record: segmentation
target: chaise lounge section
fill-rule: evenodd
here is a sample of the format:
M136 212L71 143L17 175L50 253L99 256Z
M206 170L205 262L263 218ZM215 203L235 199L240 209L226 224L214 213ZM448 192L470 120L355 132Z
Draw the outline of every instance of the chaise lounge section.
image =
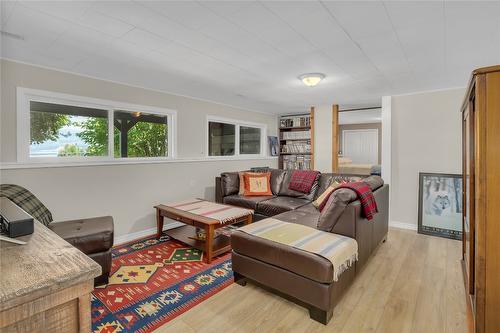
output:
M364 217L360 201L356 197L353 191L346 189L335 190L322 213L311 202L324 192L333 181L339 179L356 181L359 177L333 174L321 174L313 188L313 192L302 198L283 195L281 189L274 191L281 186L288 186L287 182L286 171L280 170L285 173L284 177L274 177L274 188L272 197L261 197L257 200L251 197L238 196L234 191L240 185L233 173L224 173L217 180L217 188L220 192L217 200L230 204L236 204L251 201L256 212L257 220L269 217L286 222L299 224L356 239L358 246L358 261L343 272L335 282L332 263L324 257L289 246L251 235L237 229L231 236L232 250L232 265L236 282L244 285L248 279L309 309L311 318L325 324L331 319L334 307L362 269L378 246L386 240L388 229L389 187L377 175L362 179L371 186L379 211L370 222ZM273 175L279 174L274 170Z

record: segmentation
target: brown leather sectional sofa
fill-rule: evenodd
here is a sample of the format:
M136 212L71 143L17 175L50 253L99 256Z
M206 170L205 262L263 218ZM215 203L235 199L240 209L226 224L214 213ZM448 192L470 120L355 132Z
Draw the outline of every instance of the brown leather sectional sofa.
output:
M232 265L236 282L244 285L248 279L289 299L308 308L311 318L325 324L331 319L334 307L380 243L386 240L388 230L389 186L374 176L365 179L371 186L380 212L370 221L364 218L360 203L350 190L342 189L333 193L339 198L328 201L335 207L330 207L330 213L321 213L312 205L312 201L316 198L337 178L350 179L351 175L321 174L317 184L309 194L290 193L287 187L287 171L273 169L271 179L273 197L244 197L238 195L239 179L237 172L227 172L216 178L216 201L255 209L255 221L270 216L283 221L297 223L357 239L358 247L358 261L340 275L339 281L334 282L332 264L326 259L314 254L237 231L232 234Z

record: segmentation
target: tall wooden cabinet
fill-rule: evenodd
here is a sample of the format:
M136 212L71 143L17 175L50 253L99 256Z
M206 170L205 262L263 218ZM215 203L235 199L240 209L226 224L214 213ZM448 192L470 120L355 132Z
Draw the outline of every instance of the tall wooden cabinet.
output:
M463 172L463 266L465 285L469 301L470 316L473 322L475 332L499 332L500 328L500 66L494 66L475 70L472 75L462 108Z

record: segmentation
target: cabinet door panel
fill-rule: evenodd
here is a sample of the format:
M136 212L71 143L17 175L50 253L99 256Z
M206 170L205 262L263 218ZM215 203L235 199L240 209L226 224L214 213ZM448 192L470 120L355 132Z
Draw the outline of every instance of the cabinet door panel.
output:
M463 258L465 262L466 273L468 279L467 284L467 288L470 295L474 294L474 208L474 99L471 99L466 110L464 110L463 118L463 138L464 142L463 147L464 160L463 169L464 202L463 215L463 229L464 253Z

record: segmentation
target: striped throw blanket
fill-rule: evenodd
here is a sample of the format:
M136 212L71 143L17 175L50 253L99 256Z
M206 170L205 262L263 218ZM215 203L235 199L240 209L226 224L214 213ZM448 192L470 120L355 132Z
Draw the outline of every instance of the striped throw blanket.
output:
M217 220L222 224L229 222L232 222L237 219L253 214L253 210L212 202L201 199L192 199L174 203L167 204L165 205L183 211Z
M251 235L252 235L282 244L294 247L301 250L316 254L329 260L333 266L333 280L338 281L339 276L358 259L358 245L355 239L332 233L322 231L299 224L289 223L272 218L268 218L257 222L237 229Z

